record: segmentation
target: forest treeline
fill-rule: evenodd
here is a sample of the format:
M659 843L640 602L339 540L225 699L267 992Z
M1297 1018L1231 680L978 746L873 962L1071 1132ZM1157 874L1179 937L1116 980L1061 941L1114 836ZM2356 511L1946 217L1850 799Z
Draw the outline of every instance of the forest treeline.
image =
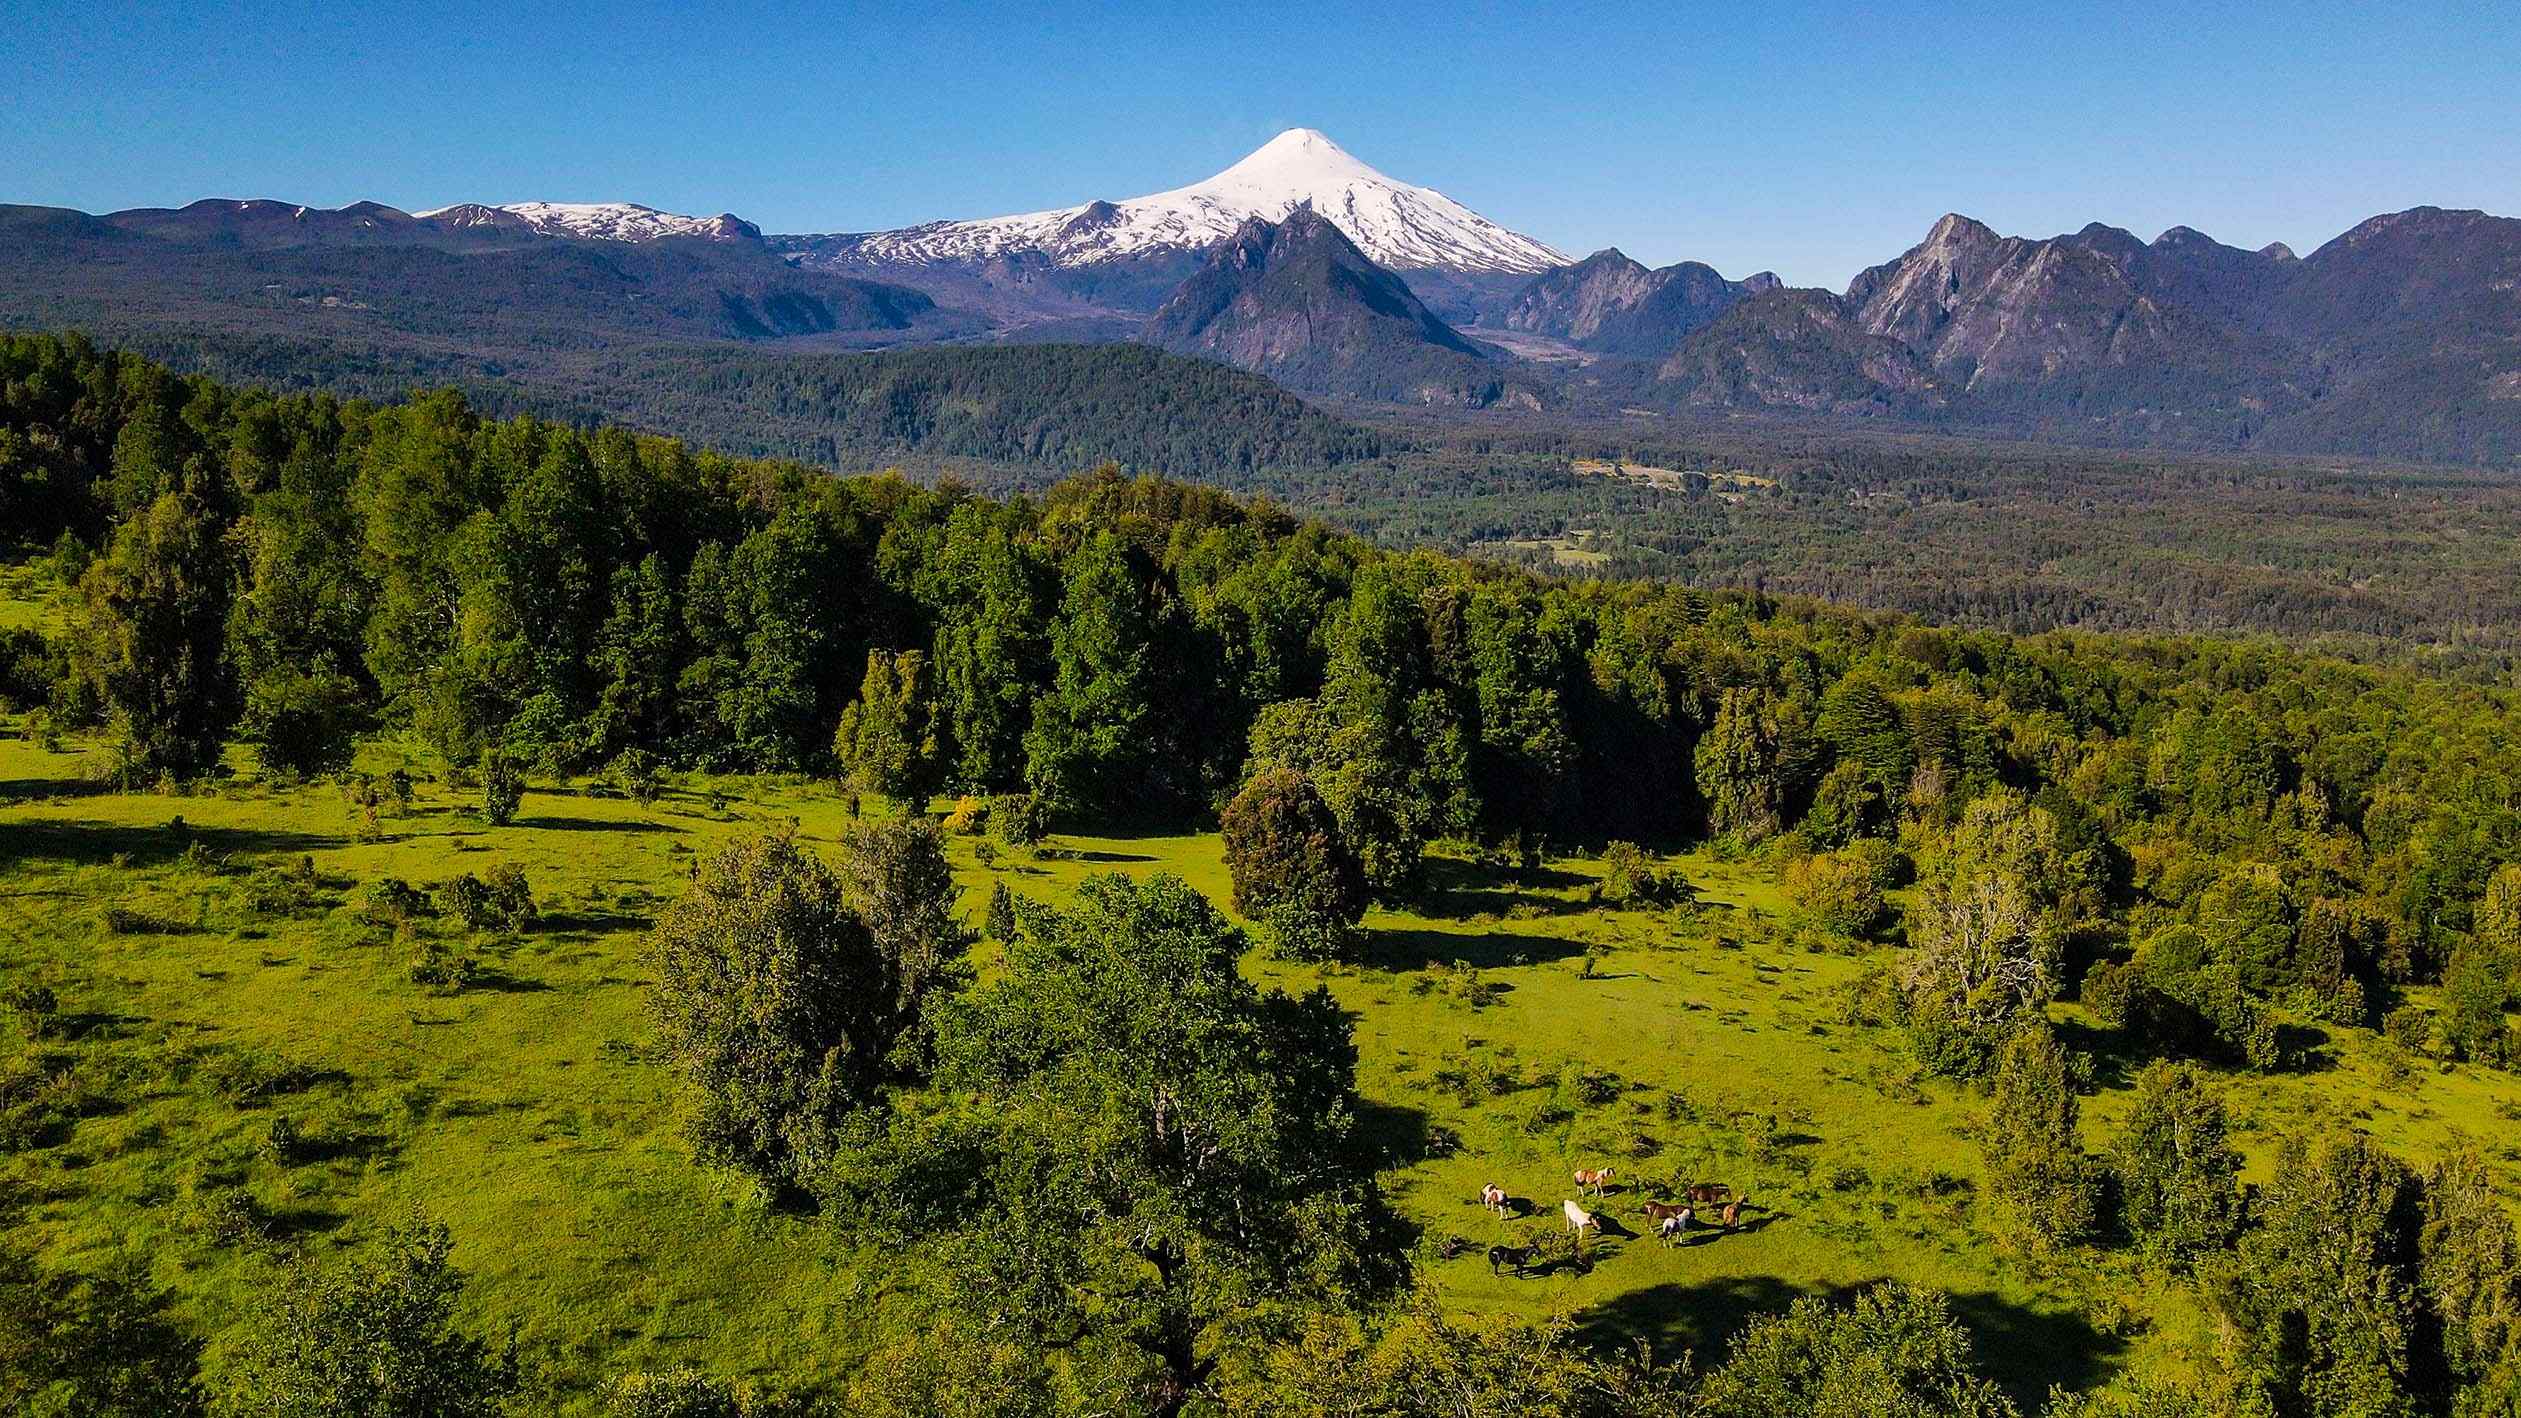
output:
M2313 636L2356 654L2508 665L2521 645L2521 594L2505 569L2521 552L2521 482L2504 473L2127 450L1677 416L1594 423L1563 414L1436 417L1373 406L1314 407L1253 374L1131 345L922 348L859 354L660 344L588 350L403 350L338 335L241 333L212 324L116 327L157 358L228 381L391 399L415 387L457 386L482 413L629 425L728 454L960 476L989 491L1035 488L1106 462L1270 496L1392 545L1514 556L1502 543L1593 530L1612 579L1670 578L1900 610L1942 623L2029 632L2062 628ZM1743 470L1777 485L1752 494L1701 485L1690 493L1568 472L1577 457L1672 469Z
M1919 821L1962 832L1971 804L2000 791L2057 833L2092 942L2255 902L2259 987L2338 993L2351 978L2376 1009L2392 985L2438 979L2500 866L2521 857L2521 757L2512 692L2219 641L1962 632L1814 603L1643 582L1561 582L1471 561L1379 550L1259 502L1108 470L1024 499L726 458L619 430L483 417L446 392L391 406L233 388L67 340L35 337L0 345L0 519L76 584L70 634L13 641L5 682L63 724L114 723L139 779L212 772L231 739L253 744L266 769L316 774L339 767L354 732L407 727L459 766L494 748L551 774L594 770L631 751L696 770L832 771L845 709L904 739L890 788L1026 794L1071 821L1198 817L1219 809L1257 761L1287 762L1317 779L1384 891L1405 888L1424 844L1444 837L1536 852L1543 843L1797 835L1823 851Z
M2521 1317L2509 1223L2467 1163L2428 1184L2360 1143L2299 1155L2254 1210L2244 1210L2219 1108L2181 1064L2298 1068L2329 1028L2385 1027L2394 1048L2507 1062L2521 911L2521 713L2513 691L2233 642L1954 630L1812 602L1638 581L1558 581L1491 564L1378 549L1260 502L1106 469L1025 498L727 458L620 430L484 417L451 392L387 406L233 388L63 339L0 344L0 519L71 586L64 633L14 632L0 648L0 691L42 706L48 727L107 730L127 782L171 784L221 772L235 743L273 776L343 773L358 734L404 730L483 776L689 770L834 773L910 801L944 790L1073 826L1210 818L1253 824L1247 857L1406 900L1434 842L1529 864L1555 844L1699 841L1778 853L1791 894L1822 936L1855 941L1892 928L1883 893L1915 878L1901 952L1848 1005L1905 1030L1925 1066L1993 1089L1989 1174L2027 1245L2089 1244L2114 1192L2156 1198L2124 1224L2159 1255L2218 1274L2217 1310L2246 1337L2234 1413L2435 1413L2521 1394ZM1232 929L1179 885L1111 883L1075 910L1025 921L1010 977L870 1030L928 1040L920 1082L1003 1108L887 1124L871 1101L889 1076L798 1078L731 1154L878 1232L998 1167L1050 1166L1066 1099L1143 1086L1146 1054L1058 1022L1111 990L1115 1023L1223 1069L1218 1100L1260 1083L1343 1113L1354 1082L1251 1061L1354 1058L1326 1006L1236 984ZM1325 1290L1373 1290L1379 1204L1367 1187L1338 1206L1281 1191L1265 1169L1348 1144L1290 1102L1228 1199L1302 1218L1308 1251L1267 1251L1235 1283L1317 1267ZM2130 1144L2109 1186L2076 1141L2071 1062L2045 1020L2050 1002L2076 996L2132 1050L2153 1056L2136 1119L2177 1145ZM843 898L805 862L758 843L716 864L725 913ZM1178 1404L1215 1370L1198 1329L1133 1334ZM1368 1382L1379 1362L1328 1327L1308 1339L1316 1396ZM1706 1412L1791 1412L1821 1384L1782 1338L1761 1397ZM1088 1258L1199 1291L1200 1226L1245 1224L1200 1212L1181 1253ZM1256 1052L1130 1003L1206 992ZM875 941L895 978L939 979L834 905L824 936ZM695 1076L759 1077L705 1027ZM1336 843L1337 863L1309 863L1270 834ZM1581 1384L1666 1383L1670 1375L1586 1371ZM1032 1316L1045 1337L1091 1321L1062 1309ZM1039 1255L1020 1294L1057 1309ZM1625 868L1624 895L1673 889ZM1016 1265L990 1235L972 1264Z

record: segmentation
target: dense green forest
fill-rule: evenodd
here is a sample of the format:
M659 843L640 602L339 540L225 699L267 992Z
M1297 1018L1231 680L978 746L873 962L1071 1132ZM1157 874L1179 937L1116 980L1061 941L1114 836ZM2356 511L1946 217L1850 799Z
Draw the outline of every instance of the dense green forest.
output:
M452 392L389 406L230 387L59 338L0 344L0 522L68 588L59 623L0 638L0 694L41 709L33 734L104 733L121 783L173 793L228 771L235 746L266 776L348 778L362 735L411 734L502 823L521 779L602 773L634 792L661 770L815 774L914 805L942 792L1007 836L1222 823L1238 908L1281 956L1340 961L1367 902L1421 899L1448 853L1525 871L1574 846L1603 854L1608 897L1649 902L1675 892L1639 845L1774 860L1822 951L1888 937L1901 948L1850 990L1849 1014L1901 1029L1924 1072L1986 1090L1986 1148L2011 1241L2033 1251L2120 1248L2171 1269L2231 1338L2217 1365L2179 1386L2055 1406L2070 1414L2483 1415L2521 1410L2521 1246L2481 1161L2460 1152L2421 1172L2356 1138L2313 1138L2248 1190L2201 1075L2317 1070L2329 1031L2378 1032L2408 1058L2508 1066L2521 946L2521 697L2508 686L2221 640L1962 629L1792 597L1635 579L1562 580L1491 562L1384 549L1261 502L1107 468L1022 497L730 458L619 429L486 416ZM1410 1299L1407 1242L1359 1145L1351 1022L1327 994L1260 989L1237 972L1241 933L1178 880L1090 882L1068 906L992 905L993 967L971 968L935 828L912 816L854 837L839 872L772 832L708 857L655 929L660 1047L689 1091L693 1152L860 1237L898 1237L946 1316L894 1343L851 1401L865 1410L2009 1414L1940 1297L1897 1285L1764 1318L1722 1355L1603 1355L1550 1326L1480 1325ZM367 1271L295 1295L239 1369L253 1412L485 1412L518 1386L513 1352L442 1330L452 1280L443 1240L422 1229ZM110 1412L181 1411L184 1373L135 1367L120 1395L81 1353L153 1350L141 1281L50 1277L12 1254L0 1281L44 1308L0 1324L0 1361ZM2084 1154L2074 1112L2099 1050L2141 1080L2128 1138L2108 1159ZM308 1399L349 1354L443 1377L438 1407ZM617 1412L742 1412L704 1380L647 1376ZM2078 1033L2051 1022L2064 999L2097 1023ZM1287 436L1345 449L1302 414Z
M470 403L491 414L528 413L575 423L610 422L681 435L722 452L841 465L963 466L994 473L1053 477L1106 463L1210 479L1243 479L1262 468L1334 466L1380 453L1379 435L1316 410L1259 376L1138 346L1027 345L899 350L876 355L754 351L743 347L641 342L592 350L425 354L343 338L281 338L177 327L151 333L137 345L176 365L232 381L372 398L398 397L417 385L461 387Z
M452 385L481 413L628 425L726 454L960 478L985 491L1033 490L1103 463L1275 497L1388 546L1427 547L1532 563L1563 573L1656 576L1906 611L1947 624L2024 632L2063 628L2279 635L2360 656L2424 654L2493 668L2510 663L2521 621L2510 564L2521 557L2521 482L2507 472L2080 448L1789 423L1640 417L1607 422L1554 414L1413 415L1361 404L1315 409L1256 376L1126 345L981 347L833 354L641 343L599 351L422 354L314 332L288 339L172 325L133 333L137 346L181 368L232 381L371 398ZM1694 479L1672 487L1573 472L1578 459L1760 479L1748 489ZM1583 566L1553 552L1581 536Z
M1389 543L1438 545L1616 578L1661 576L1908 611L1943 623L2022 631L2064 628L2278 635L2358 655L2407 655L2509 666L2521 611L2509 565L2521 556L2521 482L2508 473L2394 466L2334 459L2225 458L1788 426L1729 427L1646 420L1604 426L1504 420L1479 430L1379 419L1416 473L1408 489L1387 489L1351 469L1297 476L1267 487L1296 505L1336 507L1340 521ZM1759 480L1743 487L1692 477L1679 489L1567 471L1575 458ZM1554 563L1547 545L1585 531L1594 566Z

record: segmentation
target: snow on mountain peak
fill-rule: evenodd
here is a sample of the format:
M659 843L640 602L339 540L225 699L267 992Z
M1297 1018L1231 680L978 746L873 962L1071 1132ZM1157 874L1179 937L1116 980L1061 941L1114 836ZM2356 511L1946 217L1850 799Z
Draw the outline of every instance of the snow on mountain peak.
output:
M1295 127L1279 134L1238 162L1202 182L1141 197L982 220L941 222L864 236L849 254L858 263L947 263L986 260L1028 249L1044 252L1059 266L1077 267L1167 250L1203 250L1223 240L1254 216L1275 223L1303 204L1333 222L1376 263L1400 270L1439 268L1459 271L1535 273L1568 263L1569 258L1534 239L1512 232L1431 189L1398 182L1360 161L1318 130Z
M422 217L449 216L461 222L479 224L483 212L505 212L544 235L636 242L675 236L727 237L758 236L758 231L731 214L703 217L669 213L631 202L561 203L540 201L504 204L464 204L415 214Z

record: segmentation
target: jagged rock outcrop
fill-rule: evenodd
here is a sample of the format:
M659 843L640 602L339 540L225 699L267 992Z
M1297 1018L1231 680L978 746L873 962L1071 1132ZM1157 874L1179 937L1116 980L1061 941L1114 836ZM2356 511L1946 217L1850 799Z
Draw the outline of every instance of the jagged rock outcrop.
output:
M1687 262L1651 270L1613 248L1535 278L1506 309L1503 322L1508 329L1553 336L1592 352L1655 359L1673 350L1681 340L1751 294L1779 287L1777 277L1765 272L1735 283L1699 262Z

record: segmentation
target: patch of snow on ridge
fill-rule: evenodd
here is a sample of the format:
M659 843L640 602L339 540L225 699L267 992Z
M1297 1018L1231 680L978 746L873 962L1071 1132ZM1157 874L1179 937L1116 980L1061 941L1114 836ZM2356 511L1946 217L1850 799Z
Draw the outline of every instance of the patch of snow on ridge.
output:
M638 242L674 236L724 237L753 234L749 225L729 215L702 217L667 213L639 204L623 202L578 203L526 202L509 204L465 204L414 214L426 218L483 206L519 217L535 231L556 236Z

